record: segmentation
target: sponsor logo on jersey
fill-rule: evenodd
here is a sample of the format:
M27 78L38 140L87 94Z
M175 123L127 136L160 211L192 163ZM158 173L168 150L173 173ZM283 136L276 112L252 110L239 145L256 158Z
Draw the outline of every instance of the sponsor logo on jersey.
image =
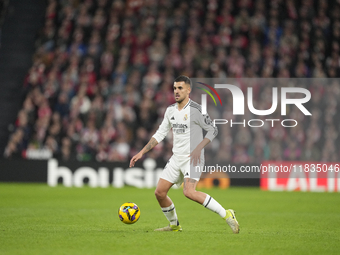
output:
M172 124L172 128L188 128L187 124L183 124L176 123Z
M186 133L187 128L188 130L188 126L187 124L183 124L175 123L173 124L172 125L173 131L177 134L182 134Z

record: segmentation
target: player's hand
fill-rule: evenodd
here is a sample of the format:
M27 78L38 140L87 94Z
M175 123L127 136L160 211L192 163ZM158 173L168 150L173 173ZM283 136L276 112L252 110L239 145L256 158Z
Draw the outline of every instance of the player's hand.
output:
M200 163L201 150L200 150L196 148L195 148L189 156L190 158L190 164L194 163L193 164L193 166L197 166L198 163Z
M142 158L143 155L140 151L139 153L132 157L131 161L130 159L130 163L129 167L133 167L137 161L141 158Z

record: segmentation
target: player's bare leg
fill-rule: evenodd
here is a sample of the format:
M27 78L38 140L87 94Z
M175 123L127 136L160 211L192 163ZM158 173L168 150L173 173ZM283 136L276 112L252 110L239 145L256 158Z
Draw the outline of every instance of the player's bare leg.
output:
M175 207L172 201L167 195L167 194L169 190L173 185L174 184L170 182L161 178L159 180L155 191L155 195L162 210L169 222L169 225L165 227L157 229L154 230L157 231L182 231L182 229L180 225L179 224L177 216Z
M235 216L235 212L231 209L226 210L213 198L207 194L199 191L196 191L196 188L198 181L195 180L190 178L185 178L184 181L183 194L188 198L203 205L205 207L214 212L219 214L223 219L225 219L228 224L231 228L234 234L235 233L239 233L239 225L237 221Z
M160 178L157 185L155 192L156 199L157 199L159 204L162 208L164 207L168 207L172 204L172 200L167 196L167 194L169 190L173 185L174 184L170 182L161 178Z
M198 182L196 180L189 178L185 178L184 180L183 193L186 197L192 200L201 204L203 204L206 198L207 194L204 193L199 191L196 191L196 187Z

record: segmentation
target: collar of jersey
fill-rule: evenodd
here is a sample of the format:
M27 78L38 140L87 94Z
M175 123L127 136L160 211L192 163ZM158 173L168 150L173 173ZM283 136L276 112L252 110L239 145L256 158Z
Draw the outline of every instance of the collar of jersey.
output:
M190 97L188 103L180 110L183 110L188 106L191 101ZM175 106L178 111L178 105L176 102L176 106Z

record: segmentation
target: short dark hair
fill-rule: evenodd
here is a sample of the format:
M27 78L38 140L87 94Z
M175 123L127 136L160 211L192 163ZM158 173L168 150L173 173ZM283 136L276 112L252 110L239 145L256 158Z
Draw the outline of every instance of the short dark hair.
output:
M175 82L183 82L191 86L189 87L192 88L192 83L189 77L188 77L184 75L182 75L178 76L175 80Z

